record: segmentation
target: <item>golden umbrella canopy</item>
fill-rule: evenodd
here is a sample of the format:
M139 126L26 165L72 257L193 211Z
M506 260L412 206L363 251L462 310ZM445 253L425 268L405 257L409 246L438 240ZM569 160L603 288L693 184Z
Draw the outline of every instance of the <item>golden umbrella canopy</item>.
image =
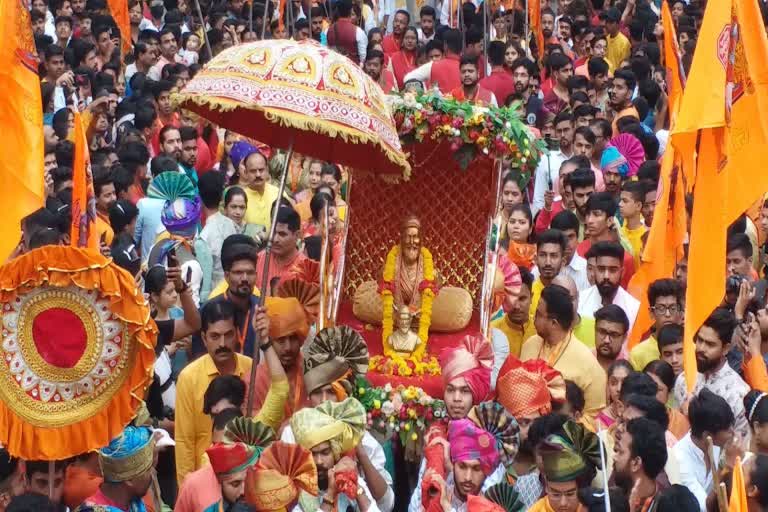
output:
M402 151L398 134L383 91L360 67L349 59L313 41L265 40L240 45L227 49L217 56L186 85L176 99L182 108L191 110L221 126L278 148L292 147L298 153L348 166L389 174L409 175L410 167Z

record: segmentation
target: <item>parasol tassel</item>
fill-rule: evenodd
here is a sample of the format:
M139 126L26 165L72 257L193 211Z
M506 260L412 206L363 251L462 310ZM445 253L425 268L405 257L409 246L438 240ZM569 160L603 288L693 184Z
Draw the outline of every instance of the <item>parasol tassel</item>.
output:
M270 229L265 249L265 255L262 276L262 280L258 302L258 307L263 307L266 298L268 287L268 271L270 263L272 245L275 233L278 213L280 208L280 204L284 194L286 181L290 162L293 155L293 140L291 138L281 174L277 198L277 202L272 213ZM250 415L253 407L255 389L256 371L260 359L259 336L256 330L252 357L253 363L249 381L247 405L246 410Z

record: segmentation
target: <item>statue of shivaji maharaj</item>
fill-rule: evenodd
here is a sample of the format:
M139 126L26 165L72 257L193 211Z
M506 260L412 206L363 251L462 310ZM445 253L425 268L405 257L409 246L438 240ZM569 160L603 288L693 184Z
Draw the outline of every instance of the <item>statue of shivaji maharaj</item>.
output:
M441 287L431 252L422 245L422 225L416 216L408 216L402 222L400 228L400 242L391 248L386 258L380 282L366 281L355 292L353 312L357 318L368 323L382 326L382 340L385 355L413 356L418 359L424 356L429 332L452 332L460 330L468 325L472 312L472 301L470 293L461 288L445 286ZM402 326L406 311L413 320L411 326L419 341L415 344L415 338L407 335L404 328L398 329L398 334L393 334L395 313Z

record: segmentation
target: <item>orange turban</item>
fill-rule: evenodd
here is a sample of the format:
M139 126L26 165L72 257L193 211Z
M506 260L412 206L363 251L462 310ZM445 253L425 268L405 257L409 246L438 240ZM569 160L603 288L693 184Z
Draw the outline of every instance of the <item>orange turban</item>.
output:
M446 385L451 381L460 377L464 378L472 391L473 400L475 404L486 398L490 389L490 378L494 357L492 348L489 342L480 336L473 336L467 335L462 340L459 346L443 349L439 357L442 374Z
M551 412L551 401L565 401L565 381L558 371L550 367L541 359L529 360L522 362L511 354L506 360L500 370L496 385L496 401L503 405L506 410L516 418L528 416L536 413L545 414Z
M232 474L246 469L257 461L260 451L241 442L234 443L213 443L206 451L212 468L216 474Z
M267 297L265 303L270 322L269 333L270 338L275 339L294 335L304 339L308 336L309 327L305 311L299 301L293 297L284 298L274 297Z
M257 510L265 512L285 511L297 501L301 492L316 496L318 492L317 471L310 451L298 445L277 441L264 450L259 461L248 473L246 477L246 502L255 506Z

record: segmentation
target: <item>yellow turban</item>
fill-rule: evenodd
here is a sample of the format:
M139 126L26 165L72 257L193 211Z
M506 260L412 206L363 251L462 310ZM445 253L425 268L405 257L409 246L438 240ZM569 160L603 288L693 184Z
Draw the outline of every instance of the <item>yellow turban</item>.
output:
M362 404L354 398L348 398L340 403L326 402L314 408L306 408L294 413L291 419L291 426L297 443L305 448L310 450L314 447L324 442L329 442L336 461L344 454L352 450L357 446L364 434L366 426L366 411Z
M286 298L268 297L265 302L270 322L269 331L270 338L275 339L290 336L298 336L303 340L307 337L309 330L306 314L303 308L297 299L293 297Z

